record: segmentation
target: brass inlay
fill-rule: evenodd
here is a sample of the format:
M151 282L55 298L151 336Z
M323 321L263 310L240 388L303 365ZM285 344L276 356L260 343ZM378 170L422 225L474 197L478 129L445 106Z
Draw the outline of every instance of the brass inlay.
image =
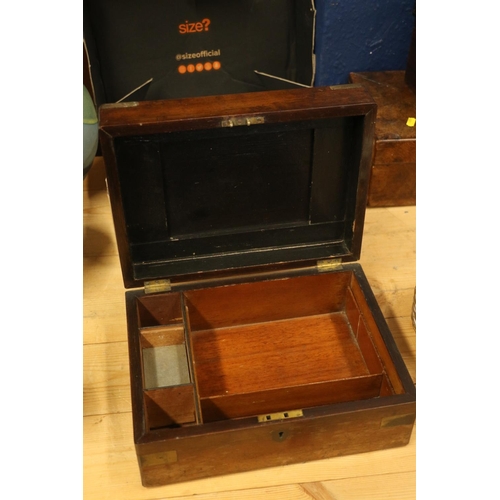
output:
M405 415L395 415L397 416L383 418L381 421L381 428L388 427L393 427L401 425L413 425L415 418L415 414L407 414Z
M303 410L293 410L291 411L274 413L270 414L260 415L257 417L259 422L264 422L280 420L299 417L303 416Z
M178 461L177 455L177 451L173 450L163 452L144 455L140 456L139 458L141 465L141 467L145 467L159 465L174 463Z

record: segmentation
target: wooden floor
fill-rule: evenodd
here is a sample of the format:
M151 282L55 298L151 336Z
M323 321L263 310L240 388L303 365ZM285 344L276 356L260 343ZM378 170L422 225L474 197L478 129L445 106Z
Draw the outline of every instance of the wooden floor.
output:
M84 227L84 365L83 370L84 500L167 499L188 498L195 494L197 500L219 499L280 500L392 500L413 500L416 496L415 430L409 445L402 448L318 461L208 479L157 488L144 488L141 484L133 442L125 314L124 291L108 198L106 192L102 161L98 157L84 183L83 223ZM410 318L415 282L415 207L367 209L361 263L414 381L416 381L416 337Z

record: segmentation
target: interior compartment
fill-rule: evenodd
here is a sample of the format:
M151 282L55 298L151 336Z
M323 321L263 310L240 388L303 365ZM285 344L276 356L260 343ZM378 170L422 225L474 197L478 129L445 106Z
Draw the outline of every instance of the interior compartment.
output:
M204 421L209 421L290 410L362 398L378 396L381 380L381 371L371 375L365 364L362 354L342 313L333 313L248 325L193 332L194 359L199 388L200 402Z
M141 334L141 340L143 360L144 386L145 389L152 389L186 384L191 382L184 335L184 328L182 324L163 327L154 328L154 331L146 331Z
M208 422L289 411L337 403L378 397L403 392L402 386L355 275L350 270L330 273L228 285L141 297L138 310L142 327L140 331L143 360L143 384L150 428ZM151 324L162 320L163 325Z
M183 318L181 306L181 297L179 293L173 293L171 294L166 294L150 295L142 297L137 301L137 314L142 335L147 337L147 327L155 327L164 325L183 324Z
M184 323L182 318L181 299L180 294L163 294L142 297L137 303L137 308L140 327L139 331L141 351L143 385L147 424L149 429L164 427L174 427L197 422L195 403L196 399L189 357L189 349L186 344L186 335Z

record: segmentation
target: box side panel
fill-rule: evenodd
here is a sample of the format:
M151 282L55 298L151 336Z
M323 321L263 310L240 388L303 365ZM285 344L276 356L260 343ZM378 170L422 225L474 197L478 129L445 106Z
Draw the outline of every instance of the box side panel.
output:
M298 409L355 400L361 400L376 397L381 393L382 375L368 375L350 379L322 382L315 384L276 389L236 395L205 398L201 400L201 405L204 422L209 422L233 418Z
M368 202L368 206L375 207L408 206L416 204L416 167L415 163L396 163L394 164L386 164L376 165L373 167Z
M368 204L373 207L380 206L396 206L415 205L416 201L416 139L398 140L377 141L370 185Z
M406 445L410 438L415 417L415 402L404 404L312 418L303 417L267 423L245 428L231 429L221 432L168 440L136 446L141 473L144 486L156 486L220 475L327 458Z
M305 316L325 314L343 310L347 285L351 277L351 273L336 273L265 281L189 291L184 292L190 309L191 326L193 331L238 325L274 321Z
M125 294L128 334L128 341L130 372L131 395L134 437L135 443L144 435L147 426L145 417L146 413L145 408L145 403L143 395L142 368L142 361L139 331L137 305L137 297L144 295L144 291L130 291Z
M353 296L356 301L368 332L396 394L405 394L415 395L415 387L391 333L360 264L352 264L348 267L354 271L351 283L351 288Z
M383 140L376 143L375 149L374 164L376 165L381 164L404 163L416 163L416 141L415 137L410 139L402 140Z

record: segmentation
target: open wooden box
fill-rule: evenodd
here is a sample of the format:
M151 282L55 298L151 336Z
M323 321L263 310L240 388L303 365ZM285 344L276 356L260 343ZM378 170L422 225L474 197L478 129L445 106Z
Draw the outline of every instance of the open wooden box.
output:
M134 436L143 485L155 486L212 476L404 445L409 441L415 417L415 388L360 266L353 262L359 259L371 161L376 105L361 86L341 86L102 106L100 112L101 141L125 286L136 289L126 292Z

